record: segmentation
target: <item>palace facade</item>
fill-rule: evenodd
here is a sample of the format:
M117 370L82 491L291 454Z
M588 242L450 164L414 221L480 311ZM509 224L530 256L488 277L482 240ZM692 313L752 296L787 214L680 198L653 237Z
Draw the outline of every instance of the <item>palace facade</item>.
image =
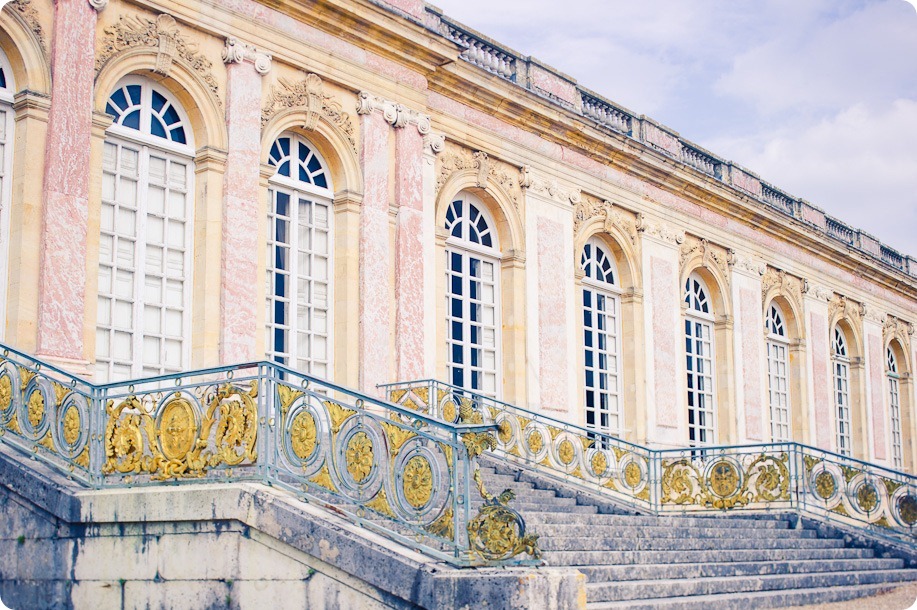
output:
M917 261L688 141L663 125L614 104L549 66L513 52L417 0L11 0L0 10L0 321L0 341L101 382L269 358L339 384L381 395L378 384L432 377L541 413L655 447L797 441L912 473L917 463L914 362L917 357Z

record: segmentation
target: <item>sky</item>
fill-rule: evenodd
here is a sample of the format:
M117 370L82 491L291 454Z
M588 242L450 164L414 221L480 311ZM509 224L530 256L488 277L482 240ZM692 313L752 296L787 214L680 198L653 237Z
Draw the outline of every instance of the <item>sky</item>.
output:
M579 84L634 112L653 118L721 157L744 166L787 193L806 200L849 225L861 229L903 253L917 257L917 8L903 0L532 0L432 0L448 16L525 55L530 55L576 79Z

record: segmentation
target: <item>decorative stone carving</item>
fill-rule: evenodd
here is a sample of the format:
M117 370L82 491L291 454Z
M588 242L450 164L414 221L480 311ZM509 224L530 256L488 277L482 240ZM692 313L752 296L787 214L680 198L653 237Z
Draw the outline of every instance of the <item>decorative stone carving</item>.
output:
M421 135L426 135L430 132L431 122L428 116L406 107L400 104L363 91L359 95L357 102L357 115L364 115L376 111L381 111L385 120L395 128L400 128L413 124Z
M265 75L270 72L272 65L272 57L270 54L260 51L253 46L245 44L232 36L226 39L222 55L223 63L243 63L246 61L253 63L255 71L261 75Z
M518 208L521 197L521 188L518 182L519 169L504 162L492 159L483 151L471 151L461 147L446 144L446 151L437 156L438 173L435 190L437 194L454 172L472 169L476 170L476 186L486 189L491 181L499 185L509 196L514 206Z
M913 336L915 332L915 324L900 319L892 315L887 315L883 325L883 338L886 342L893 338L897 338L902 344L906 348L909 342L909 337Z
M680 263L682 270L682 276L686 270L685 268L692 259L699 258L703 266L710 268L716 267L720 270L728 283L729 279L729 258L727 252L721 248L709 243L708 240L691 237L681 246Z
M445 136L442 134L438 134L431 132L423 136L423 146L425 153L434 155L442 152L445 147Z
M541 177L535 175L529 166L523 166L520 171L519 180L520 187L544 195L549 198L562 203L571 203L575 205L581 202L582 196L580 189L576 188L568 189L564 187L554 178L548 179Z
M829 318L834 320L846 318L852 320L858 324L865 313L865 306L849 299L846 296L834 294L829 302L828 308L829 312Z
M802 292L807 296L824 302L827 302L831 300L833 294L831 290L808 280L804 280Z
M747 273L752 275L763 276L767 269L766 264L749 256L744 255L739 253L733 249L728 249L726 256L727 263L734 271Z
M38 12L32 5L30 0L12 0L6 5L17 12L28 27L35 35L43 51L47 54L47 49L43 29L39 21Z
M638 213L635 227L638 232L664 242L675 245L682 245L685 241L686 237L683 231L674 230L664 223L651 221L644 213Z
M762 300L765 304L772 289L776 289L776 294L781 295L798 304L802 304L803 284L800 279L786 273L785 271L776 269L772 267L767 267L762 279Z
M625 215L621 208L617 207L611 202L607 200L600 200L589 195L583 195L582 200L576 204L574 212L574 235L578 234L581 226L592 218L599 217L603 218L604 230L607 234L615 227L628 236L632 244L636 243L636 231L632 217L629 213Z
M89 5L93 8L98 12L100 12L106 8L108 4L109 0L88 0Z
M136 47L148 47L156 50L155 72L165 76L169 75L173 62L177 59L181 59L200 75L221 107L218 84L211 71L212 62L199 52L197 44L187 40L173 17L167 14L161 14L154 19L137 16L121 16L118 22L104 29L105 36L101 43L96 60L97 75L111 59L122 52Z
M302 108L306 117L303 127L308 130L314 130L322 116L339 128L346 136L353 152L358 152L352 124L348 113L343 111L342 105L324 92L324 86L320 77L312 72L304 76L303 80L294 82L284 78L280 78L277 85L272 86L262 111L262 128L278 112L292 108Z
M864 304L862 308L865 319L880 324L885 324L887 315L875 305L868 305Z

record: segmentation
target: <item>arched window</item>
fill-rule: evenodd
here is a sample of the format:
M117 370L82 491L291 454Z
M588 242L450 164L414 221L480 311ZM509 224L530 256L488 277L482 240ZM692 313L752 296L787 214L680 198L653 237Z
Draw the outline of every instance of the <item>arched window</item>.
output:
M9 251L11 185L10 180L12 164L12 151L14 116L12 105L15 91L12 69L5 55L0 50L0 340L5 338Z
M899 381L900 377L897 360L893 351L889 345L887 349L886 372L888 387L888 395L891 424L892 455L894 469L903 469L902 429Z
M716 437L715 415L713 329L714 316L709 290L701 276L692 273L686 281L684 299L687 306L685 321L685 334L689 446L699 446L712 444Z
M330 329L331 325L331 204L333 195L327 166L310 143L300 136L287 133L277 138L270 149L269 164L277 170L270 182L269 191L267 277L267 354L269 358L315 376L329 378L331 355Z
M766 345L767 349L768 380L771 429L771 442L787 442L791 440L788 372L788 352L789 342L783 314L779 306L772 302L768 308L766 323L767 337Z
M851 455L852 451L851 438L851 424L849 384L850 374L849 366L850 362L846 336L839 326L835 326L833 334L832 349L832 363L834 390L834 403L836 415L836 429L837 451L843 455Z
M96 361L96 379L100 381L175 372L187 367L189 357L191 240L193 153L190 128L185 113L169 92L144 78L129 76L120 81L108 100L107 111L115 120L106 133L103 158L101 217L99 256Z
M585 398L586 427L619 437L623 428L619 386L620 372L619 330L620 318L620 304L617 274L613 258L598 239L592 237L584 247L580 263L584 272L582 298L584 334Z
M452 201L447 209L445 228L448 234L446 242L447 275L446 300L447 321L448 379L454 385L473 390L492 397L497 397L501 382L500 368L499 269L499 251L493 222L487 213L483 204L476 196L462 192Z

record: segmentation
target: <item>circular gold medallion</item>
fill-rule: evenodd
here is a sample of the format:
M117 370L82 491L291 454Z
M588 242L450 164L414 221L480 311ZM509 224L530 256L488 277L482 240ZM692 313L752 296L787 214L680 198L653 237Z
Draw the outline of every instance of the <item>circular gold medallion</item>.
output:
M498 425L498 435L500 442L504 444L508 443L512 436L512 429L509 423L505 420L501 420Z
M565 438L558 446L558 457L561 463L565 465L568 465L572 463L575 457L575 452L574 447L571 441Z
M44 415L45 403L43 393L37 388L29 395L28 404L28 419L33 428L38 428L42 421Z
M596 476L602 476L606 472L608 465L606 456L600 452L596 452L593 456L591 460L591 465L593 472Z
M859 508L863 511L868 513L873 511L877 506L879 501L877 489L870 483L864 483L859 488L856 495Z
M182 460L193 447L197 434L197 426L195 421L193 408L187 400L181 399L176 399L169 402L162 414L158 432L163 454L169 460Z
M8 410L12 403L12 383L9 375L0 376L0 410Z
M822 470L815 478L815 491L817 496L826 500L830 498L834 495L837 488L836 482L834 477L830 472Z
M317 431L313 415L309 411L303 410L294 418L290 429L292 449L296 456L302 460L307 460L314 452L316 445Z
M642 473L640 467L635 462L631 461L624 467L624 480L628 487L632 488L636 488L639 484L642 478Z
M420 509L428 503L432 495L433 490L432 479L432 470L427 459L418 455L409 459L405 467L402 482L404 495L410 505L416 509Z
M729 462L724 460L717 463L712 467L710 477L710 487L714 494L722 498L730 497L738 490L739 484L739 474L735 466Z
M372 442L366 433L361 431L353 435L348 442L346 453L346 466L348 471L357 483L361 483L368 477L372 470L374 456Z
M456 408L455 403L451 399L443 404L443 418L447 421L454 422L456 417Z
M78 441L80 434L81 419L79 411L76 406L71 405L64 413L63 422L63 439L66 444L72 446Z
M527 439L527 443L530 454L536 454L540 453L544 446L544 441L543 436L539 430L533 430L529 435Z
M902 522L909 526L913 526L917 521L917 497L910 494L899 496L897 503L898 512Z

